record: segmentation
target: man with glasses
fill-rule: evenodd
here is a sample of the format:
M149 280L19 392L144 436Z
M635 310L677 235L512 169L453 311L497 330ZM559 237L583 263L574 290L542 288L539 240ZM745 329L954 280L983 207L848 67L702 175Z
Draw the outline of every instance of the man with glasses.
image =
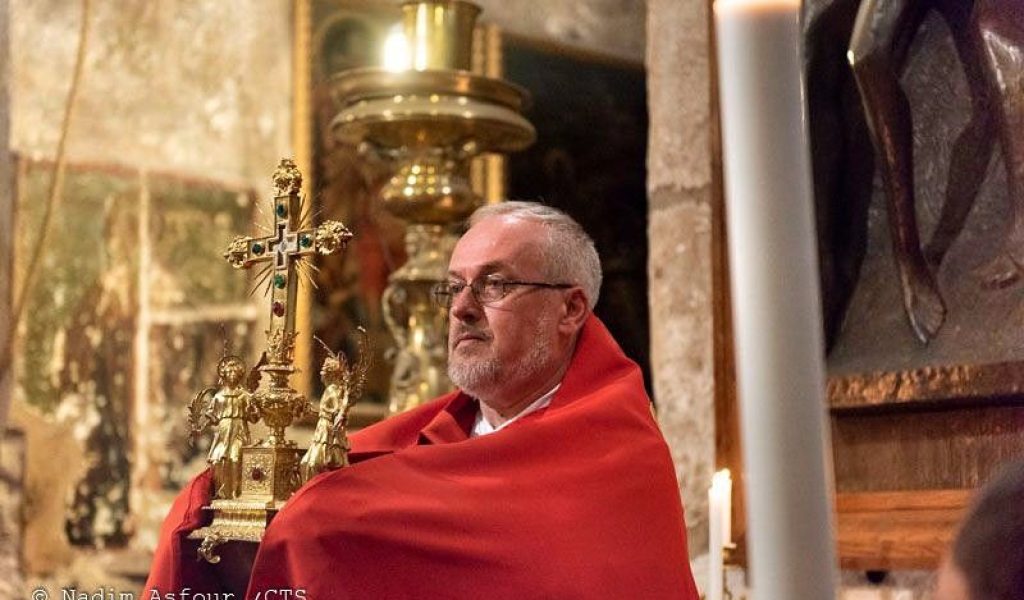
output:
M569 363L579 331L596 303L601 281L601 266L592 241L578 225L567 216L548 207L518 203L505 203L481 209L473 217L469 231L458 243L449 264L448 281L437 286L434 297L449 310L449 375L454 384L479 402L479 409L471 435L480 435L496 431L549 404Z
M307 598L500 598L604 599L637 598L698 600L689 566L683 515L671 457L651 412L639 367L627 359L593 312L601 282L601 266L592 240L575 221L560 211L536 203L509 202L478 209L451 256L447 280L434 288L434 298L449 311L449 375L458 390L352 435L351 466L319 476L298 492L269 526L253 566L247 596L265 598L269 590L301 590ZM174 577L177 553L159 550L147 589L173 590L200 578Z

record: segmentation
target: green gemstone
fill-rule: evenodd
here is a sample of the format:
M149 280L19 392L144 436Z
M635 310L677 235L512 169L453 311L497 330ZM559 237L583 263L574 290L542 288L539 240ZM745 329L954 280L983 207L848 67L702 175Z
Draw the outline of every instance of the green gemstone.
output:
M264 251L264 247L262 244L258 243L254 243L252 246L252 252L257 255L262 255Z
M276 212L277 216L282 217L286 216L287 212L287 207L283 204L278 204L276 208Z
M276 274L274 277L274 285L279 289L283 289L286 285L286 279L284 275L280 274Z
M307 235L302 235L300 238L300 245L305 248L308 248L312 245L313 241L311 237Z

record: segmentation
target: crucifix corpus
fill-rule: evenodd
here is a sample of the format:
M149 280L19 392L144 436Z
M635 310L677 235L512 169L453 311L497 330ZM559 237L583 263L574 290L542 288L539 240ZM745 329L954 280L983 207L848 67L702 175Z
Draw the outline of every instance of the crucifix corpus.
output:
M353 235L341 222L328 220L314 228L301 193L302 176L292 160L283 158L273 176L274 189L272 234L259 237L236 236L223 256L236 269L258 268L256 287L266 284L270 291L270 317L266 350L247 378L244 359L225 352L219 363L217 384L198 393L189 406L189 418L194 434L210 426L215 435L207 458L213 472L213 499L207 508L214 515L210 525L194 531L188 538L201 540L199 556L214 564L221 560L213 550L225 541L259 542L268 523L284 503L306 480L319 473L346 464L347 438L344 430L348 410L358 397L368 366L369 353L362 328L359 360L339 374L339 353L328 356L323 369L329 402L322 402L314 447L305 452L285 436L285 430L296 420L314 411L304 396L289 386L289 377L297 371L293 361L296 340L295 311L300 276L308 278L314 268L310 259L317 254L330 255L343 251ZM269 432L266 438L253 442L250 436L250 424L264 422ZM333 400L336 396L346 399L340 404Z

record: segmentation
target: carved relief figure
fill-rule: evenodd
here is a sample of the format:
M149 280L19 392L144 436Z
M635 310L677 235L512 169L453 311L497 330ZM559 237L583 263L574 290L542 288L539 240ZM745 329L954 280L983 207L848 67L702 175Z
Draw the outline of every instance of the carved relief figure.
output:
M933 339L945 320L946 306L934 275L963 226L984 180L995 142L999 141L1006 165L1011 202L1011 218L999 253L978 273L986 287L1005 287L1018 281L1024 271L1024 27L1018 0L862 0L848 54L860 92L876 153L880 157L892 242L902 288L904 306L914 332L923 343ZM909 101L900 86L900 74L912 40L929 10L937 10L949 26L971 92L972 116L956 141L947 178L946 196L934 233L925 248L920 243L915 210L912 123Z

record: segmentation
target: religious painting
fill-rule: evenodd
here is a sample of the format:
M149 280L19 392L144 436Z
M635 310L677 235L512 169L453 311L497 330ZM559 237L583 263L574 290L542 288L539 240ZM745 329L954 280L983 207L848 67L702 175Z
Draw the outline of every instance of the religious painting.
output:
M202 465L203 446L190 446L184 409L195 392L215 381L215 364L226 347L250 357L259 315L249 295L249 277L232 269L220 256L230 239L249 230L255 201L252 191L240 186L170 174L142 173L115 165L68 165L63 195L54 212L39 267L29 274L28 265L37 243L54 170L53 163L19 158L16 171L15 270L18 287L29 277L33 281L16 342L15 385L11 420L24 444L23 497L30 509L21 525L25 541L22 556L29 573L46 572L72 561L73 548L116 548L153 539L175 493Z
M158 310L180 310L247 302L250 290L247 276L232 268L221 256L233 237L251 232L256 199L252 190L226 188L218 183L153 175L149 180L148 223L147 233L152 243L147 270L147 282L151 289L148 294L151 308Z
M146 444L135 447L147 451L148 470L136 469L135 474L147 480L136 484L148 489L175 492L202 467L208 437L190 438L183 409L196 392L215 383L217 361L227 351L251 359L263 335L257 326L264 289L253 289L250 275L232 268L222 257L225 247L235 236L250 233L257 203L253 190L231 187L216 182L158 175L147 179L146 234L149 243L142 285L148 309L145 316L146 378L141 385L153 429L148 433Z
M73 192L53 214L51 229L38 270L25 272L40 229L54 167L50 164L19 159L17 171L16 281L34 279L18 335L15 372L15 397L29 407L60 422L74 424L74 432L85 453L84 465L72 489L58 492L71 495L63 522L48 524L63 529L70 545L123 545L129 540L129 420L135 368L133 347L138 323L138 308L139 180L127 173L69 169L64 186Z

